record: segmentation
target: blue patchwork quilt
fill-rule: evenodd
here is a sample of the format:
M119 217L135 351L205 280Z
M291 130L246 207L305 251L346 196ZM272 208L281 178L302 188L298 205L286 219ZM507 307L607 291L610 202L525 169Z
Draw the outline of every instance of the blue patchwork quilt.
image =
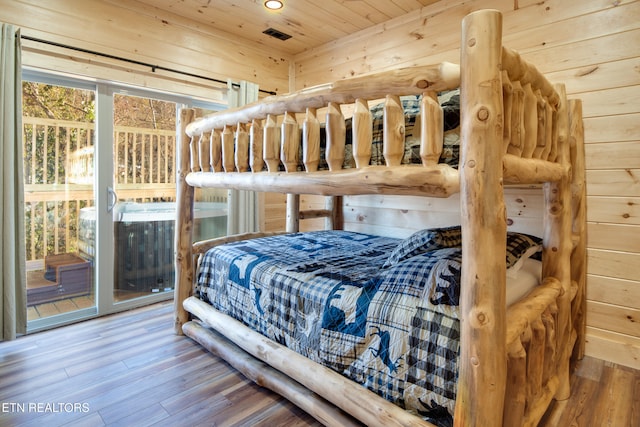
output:
M343 231L322 231L284 235L233 243L210 250L205 256L198 274L196 293L203 300L270 338L350 378L390 401L430 420L453 413L456 389L459 336L458 306L461 251L458 238L427 235L421 237L418 248L402 240Z

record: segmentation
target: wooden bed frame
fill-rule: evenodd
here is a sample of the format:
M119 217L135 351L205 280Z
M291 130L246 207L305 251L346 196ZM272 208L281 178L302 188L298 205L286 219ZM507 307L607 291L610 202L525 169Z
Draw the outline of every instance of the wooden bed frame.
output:
M584 148L581 101L567 101L564 86L550 84L536 68L522 60L518 54L502 46L502 16L498 11L484 10L467 15L462 24L461 65L447 64L402 69L352 78L283 95L193 121L193 110L183 110L178 127L178 179L176 241L176 333L184 333L225 359L255 382L278 392L327 425L430 425L351 381L271 341L192 296L197 257L212 247L227 242L268 235L260 232L192 244L194 187L213 187L288 193L287 231L296 231L299 218L328 216L334 229L342 228L342 195L389 194L446 197L459 191L463 239L462 295L460 300L461 349L454 421L457 426L537 425L552 400L569 398L570 360L581 358L584 353L586 264ZM503 187L508 184L543 186L543 282L522 300L505 309L505 236L507 225ZM442 147L442 110L435 100L437 92L461 87L461 156L459 170L437 163ZM400 165L404 136L402 108L396 96L422 94L421 165ZM387 166L367 166L371 139L367 129L371 120L365 101L386 98L384 151ZM358 167L343 170L344 124L339 105L355 103L353 153ZM330 170L318 171L318 122L315 109L326 107L327 159ZM300 212L299 194L330 195L331 205L326 211ZM302 134L306 171L295 171L300 134L294 113L305 113ZM276 127L277 116L283 116L281 128ZM287 171L277 171L281 161ZM199 319L188 323L190 314ZM262 171L264 161L269 171Z

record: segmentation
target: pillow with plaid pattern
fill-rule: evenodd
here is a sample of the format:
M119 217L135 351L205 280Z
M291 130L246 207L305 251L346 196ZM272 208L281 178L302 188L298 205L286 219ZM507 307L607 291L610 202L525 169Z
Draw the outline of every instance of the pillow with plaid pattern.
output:
M461 229L459 225L450 227L420 230L405 239L394 249L382 268L387 268L393 266L401 261L422 253L437 249L456 247L461 246Z
M403 260L431 250L461 246L461 229L459 225L450 227L420 230L405 239L394 249L382 268L387 268L392 266ZM542 239L531 235L515 232L507 232L506 251L506 269L512 274L516 274L525 259L531 257L542 250Z
M506 253L506 260L507 274L514 278L518 270L520 270L525 259L530 258L542 251L542 239L528 234L513 232L507 232Z

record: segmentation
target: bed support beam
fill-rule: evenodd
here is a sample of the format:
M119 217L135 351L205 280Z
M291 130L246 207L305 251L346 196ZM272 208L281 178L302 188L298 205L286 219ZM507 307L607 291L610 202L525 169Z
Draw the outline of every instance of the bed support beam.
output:
M191 173L187 178L188 184L197 187L207 187L252 190L259 191L289 193L296 189L299 194L310 194L330 196L370 194L417 195L436 197L448 197L459 191L458 172L446 164L439 164L427 169L419 165L390 167L382 166L370 166L360 169L350 168L333 172L323 171L312 174L301 172L284 173L286 172L232 173L216 174L197 172Z
M260 361L243 350L220 334L195 322L187 322L183 327L184 333L212 353L226 360L229 364L258 385L269 389L281 395L325 425L331 425L347 427L357 427L361 424L329 402L265 363Z
M290 349L274 342L260 334L245 327L238 321L213 309L206 303L193 296L184 301L185 307L207 325L213 328L238 345L245 351L263 361L339 407L347 411L355 418L372 427L421 427L434 426L372 392L368 392L360 385L332 370L316 363Z

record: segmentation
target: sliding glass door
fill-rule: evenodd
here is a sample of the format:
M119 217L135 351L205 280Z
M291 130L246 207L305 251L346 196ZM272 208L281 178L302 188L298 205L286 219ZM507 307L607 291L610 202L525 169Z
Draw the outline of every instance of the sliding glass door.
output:
M97 82L89 82L26 72L24 86L25 195L29 332L76 320L122 310L172 297L174 280L175 164L175 133L178 108L192 101L176 97ZM226 235L227 203L226 192L198 193L195 230L197 238Z
M53 80L42 77L23 82L23 129L25 185L25 226L28 320L35 328L53 318L64 320L81 313L85 314L95 312L94 263L90 261L92 255L89 241L95 234L95 227L83 227L83 212L93 206L96 193L93 180L94 164L85 160L93 157L95 133L95 86L58 79Z

